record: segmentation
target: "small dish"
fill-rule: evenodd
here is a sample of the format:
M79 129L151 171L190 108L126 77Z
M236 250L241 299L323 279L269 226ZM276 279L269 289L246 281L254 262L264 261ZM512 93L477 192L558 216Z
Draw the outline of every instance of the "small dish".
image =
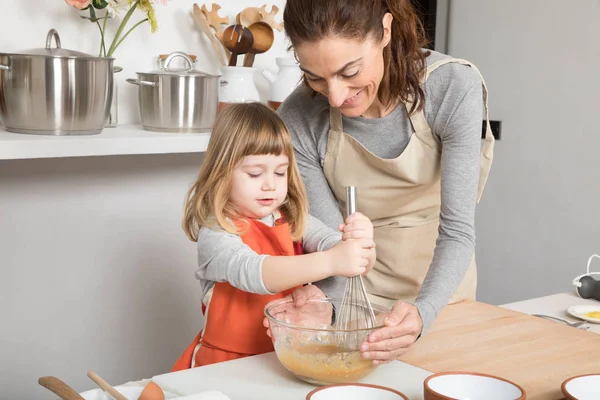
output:
M593 323L600 324L600 318L591 318L584 315L584 314L595 311L600 313L600 303L598 306L592 305L582 305L572 306L568 308L567 312L574 317Z
M139 397L144 387L138 386L117 386L114 388L129 400L138 400ZM79 394L86 400L113 400L113 397L111 396L102 389L101 388L89 390ZM171 393L167 391L163 390L166 399L174 399L180 396L176 395L178 394Z
M306 400L387 400L409 400L407 396L396 390L382 386L368 384L352 383L346 384L336 384L327 386L323 386L315 389L306 395Z
M500 377L484 374L472 372L444 372L431 375L424 380L424 400L526 400L526 395L525 390L517 384Z
M566 400L595 400L600 399L600 374L588 374L586 375L581 375L569 378L562 383L561 390Z

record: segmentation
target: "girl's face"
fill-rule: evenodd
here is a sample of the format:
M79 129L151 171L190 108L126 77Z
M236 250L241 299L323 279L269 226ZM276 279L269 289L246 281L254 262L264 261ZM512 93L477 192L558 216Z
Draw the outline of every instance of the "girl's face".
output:
M230 200L238 209L243 216L250 218L259 219L269 215L279 208L286 198L288 189L288 175L289 159L285 154L277 155L253 155L244 157L234 169L232 177L232 184Z
M332 36L324 38L315 43L303 43L295 47L297 58L311 88L327 97L331 106L339 108L342 113L347 116L382 117L386 111L377 98L377 93L384 74L383 49L389 43L390 37L391 16L386 16L383 21L384 29L384 36L382 41L376 41L369 38L363 41Z

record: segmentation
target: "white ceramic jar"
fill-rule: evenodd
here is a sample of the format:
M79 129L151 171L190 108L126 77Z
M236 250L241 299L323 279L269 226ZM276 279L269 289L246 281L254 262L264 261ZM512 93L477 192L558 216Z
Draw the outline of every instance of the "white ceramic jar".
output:
M267 98L269 106L276 110L289 94L291 94L301 81L302 77L302 73L296 60L290 57L280 58L276 58L276 63L278 67L278 71L276 75L266 69L262 71L262 75L270 82L270 87L268 99Z
M220 68L221 76L219 90L219 111L231 103L260 102L260 96L254 80L254 75L257 69L251 67L225 66Z

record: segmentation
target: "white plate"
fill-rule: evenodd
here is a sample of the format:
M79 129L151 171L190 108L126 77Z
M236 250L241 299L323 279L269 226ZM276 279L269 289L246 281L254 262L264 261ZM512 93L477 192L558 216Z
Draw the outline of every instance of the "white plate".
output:
M600 303L597 305L582 305L572 306L568 308L567 312L574 317L593 323L600 324L600 319L590 318L583 315L587 313L593 311L600 311Z
M129 400L138 400L139 397L144 387L138 386L117 386L114 388L118 391ZM113 400L113 397L111 396L102 389L98 388L98 389L89 390L79 394L86 400ZM165 399L173 399L178 397L178 395L163 390L165 395Z

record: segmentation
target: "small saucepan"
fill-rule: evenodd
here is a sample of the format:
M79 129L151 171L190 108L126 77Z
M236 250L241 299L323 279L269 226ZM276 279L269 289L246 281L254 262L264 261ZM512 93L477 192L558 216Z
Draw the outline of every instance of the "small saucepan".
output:
M169 54L164 63L164 67L156 71L144 73L138 72L138 79L126 79L129 83L138 85L138 111L141 124L145 130L168 132L207 132L212 128L217 114L219 80L219 76L205 73L194 69L192 61L187 54L178 51ZM169 66L175 58L183 58L187 64L187 68L174 69Z

